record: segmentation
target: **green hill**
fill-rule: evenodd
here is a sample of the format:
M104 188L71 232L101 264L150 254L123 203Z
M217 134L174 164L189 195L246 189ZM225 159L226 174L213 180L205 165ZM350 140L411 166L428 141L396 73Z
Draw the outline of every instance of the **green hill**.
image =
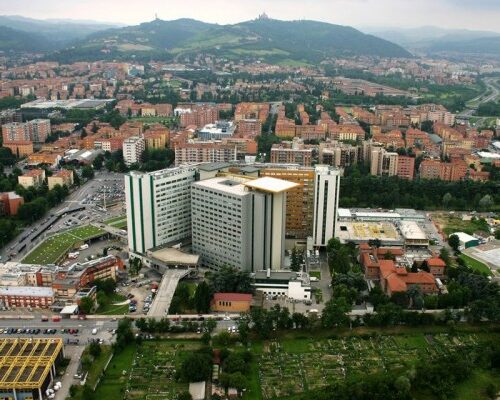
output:
M157 20L139 25L97 32L78 42L71 47L53 54L53 58L71 61L93 58L124 58L133 55L140 59L154 57L170 59L202 53L217 55L231 59L258 58L272 62L294 62L315 63L329 57L352 55L367 55L387 57L411 57L411 54L398 45L371 35L364 34L354 28L313 21L285 21L262 19L231 25L215 25L189 19L181 19L172 21Z
M18 52L41 52L51 50L53 50L53 47L38 36L34 34L14 29L4 26L0 26L0 51L7 52L11 51Z

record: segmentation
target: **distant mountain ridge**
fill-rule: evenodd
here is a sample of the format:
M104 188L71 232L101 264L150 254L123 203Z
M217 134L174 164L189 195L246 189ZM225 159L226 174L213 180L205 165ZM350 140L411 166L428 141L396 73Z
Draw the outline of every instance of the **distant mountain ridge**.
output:
M137 56L151 56L178 57L198 53L214 54L231 59L240 59L247 56L260 58L270 62L317 63L328 57L365 55L387 57L412 57L410 53L400 46L372 35L367 35L351 27L313 21L284 21L268 19L261 19L230 25L211 24L189 19L166 21L156 19L139 25L107 30L92 34L70 47L54 54L55 58L65 58L69 60L75 60L92 57L98 58L103 56L118 57L133 54Z
M95 32L109 29L117 25L92 21L52 20L40 20L28 18L20 16L6 16L4 15L0 17L0 50L5 51L13 50L16 51L46 51L59 49L65 47L73 41L83 38Z
M418 28L397 29L397 28L384 30L370 29L363 30L369 32L377 36L398 44L412 51L418 52L422 52L430 54L451 52L467 54L490 54L500 56L500 33L491 31L480 31L461 29L445 29L432 26L426 26Z

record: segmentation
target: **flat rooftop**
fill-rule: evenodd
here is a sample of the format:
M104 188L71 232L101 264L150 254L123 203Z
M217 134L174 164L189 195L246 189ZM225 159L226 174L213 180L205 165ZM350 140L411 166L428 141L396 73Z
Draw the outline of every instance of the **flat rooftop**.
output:
M269 177L263 177L244 183L245 186L253 189L271 193L278 193L285 192L296 187L300 186L299 184L292 182L280 179Z
M237 196L244 196L249 193L245 190L244 182L246 182L245 178L230 176L232 177L218 177L205 180L197 182L192 185L193 187L197 187L209 189L230 194Z
M54 293L52 288L46 287L17 286L9 286L5 287L0 287L0 296L22 296L43 297L53 297Z
M57 357L63 348L63 338L0 338L0 391L5 389L9 390L14 389L20 390L33 389L37 389L41 387Z
M77 108L86 109L99 108L104 106L109 102L113 101L113 99L79 99L57 100L52 100L38 99L31 102L25 103L21 105L21 108L30 109L50 109L54 108L69 109Z
M399 226L402 234L405 239L414 240L428 240L427 236L420 226L416 222L412 221L402 221Z
M152 257L168 265L182 265L193 266L198 265L199 259L199 255L189 254L175 248L165 248L160 250L152 251L150 253Z
M366 241L378 239L386 243L403 243L403 239L398 232L396 226L390 222L339 222L338 236L341 241L368 242Z

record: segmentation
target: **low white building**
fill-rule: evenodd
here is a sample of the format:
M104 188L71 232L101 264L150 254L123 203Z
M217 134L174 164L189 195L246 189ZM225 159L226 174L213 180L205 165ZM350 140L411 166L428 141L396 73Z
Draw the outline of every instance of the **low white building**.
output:
M289 271L275 271L269 270L267 271L259 271L254 274L254 288L269 296L284 296L290 299L299 300L311 300L311 289L309 275L305 273Z
M405 242L405 247L428 247L429 243L428 237L422 228L414 221L399 221L397 225Z
M456 232L451 235L455 235L458 237L459 241L459 249L463 250L468 248L471 247L477 246L480 244L479 239L464 232Z

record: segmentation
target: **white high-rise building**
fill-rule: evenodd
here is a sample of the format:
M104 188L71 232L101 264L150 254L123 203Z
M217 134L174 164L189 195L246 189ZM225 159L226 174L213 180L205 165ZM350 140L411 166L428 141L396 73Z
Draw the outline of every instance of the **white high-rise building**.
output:
M147 173L132 171L125 176L125 186L128 234L128 242L130 251L139 254L144 254L148 250L155 247L189 238L191 234L191 185L195 180L196 168L173 168Z
M207 267L215 269L225 264L237 268L254 271L269 269L278 269L282 267L284 255L286 191L296 187L295 183L269 177L252 180L230 176L224 176L197 182L192 185L192 242L193 252L200 255L202 264Z
M123 145L123 153L124 161L127 166L140 162L143 153L145 149L145 141L143 137L134 136L124 140Z
M313 232L313 246L325 246L331 238L335 236L337 224L337 215L339 200L340 180L341 170L325 165L316 165L315 170L314 203Z

